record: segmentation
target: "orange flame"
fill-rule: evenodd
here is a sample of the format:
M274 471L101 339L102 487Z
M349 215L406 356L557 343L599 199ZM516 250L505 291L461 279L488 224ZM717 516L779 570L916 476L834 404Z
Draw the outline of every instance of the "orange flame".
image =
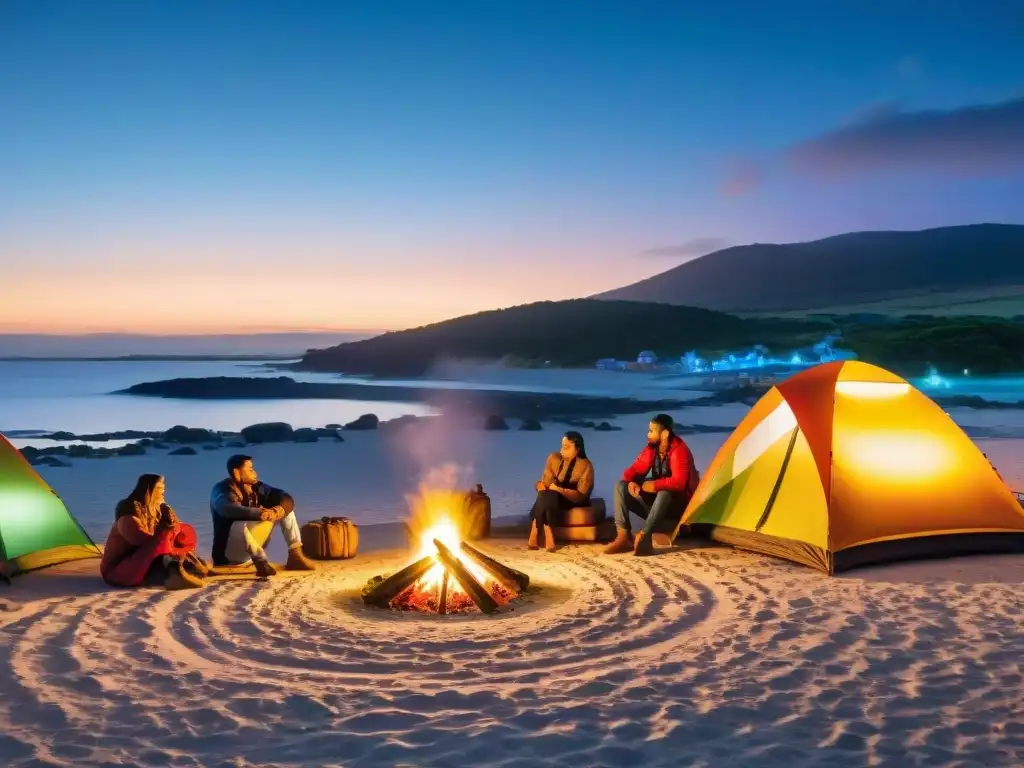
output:
M433 542L435 538L444 544L481 584L487 586L491 580L489 573L461 551L462 533L460 523L466 503L465 493L458 491L421 487L418 495L409 499L412 515L408 525L417 560L427 556L434 556L435 566L416 582L417 588L427 591L439 590L445 571ZM454 594L462 591L455 579L449 579L449 590Z

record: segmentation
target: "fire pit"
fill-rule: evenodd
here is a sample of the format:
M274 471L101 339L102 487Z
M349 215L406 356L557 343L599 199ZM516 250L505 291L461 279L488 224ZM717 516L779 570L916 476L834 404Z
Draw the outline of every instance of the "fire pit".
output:
M420 548L413 562L390 576L376 576L365 585L362 596L365 604L378 607L445 614L462 613L477 609L488 615L520 595L530 584L529 576L501 563L472 546L464 540L469 524L464 514L453 514L449 510L466 510L465 495L455 492L428 492L414 506L414 516L409 526L410 535Z

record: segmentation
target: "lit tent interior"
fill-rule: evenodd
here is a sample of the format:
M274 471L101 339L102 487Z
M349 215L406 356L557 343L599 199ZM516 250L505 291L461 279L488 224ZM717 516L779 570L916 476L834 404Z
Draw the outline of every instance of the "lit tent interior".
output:
M677 531L798 562L831 574L854 567L887 561L983 552L1024 552L1024 509L975 444L938 405L899 376L860 361L840 361L809 368L774 387L757 402L716 455L697 488Z
M0 559L12 575L68 561L101 556L101 551L68 511L63 502L10 442L0 434Z

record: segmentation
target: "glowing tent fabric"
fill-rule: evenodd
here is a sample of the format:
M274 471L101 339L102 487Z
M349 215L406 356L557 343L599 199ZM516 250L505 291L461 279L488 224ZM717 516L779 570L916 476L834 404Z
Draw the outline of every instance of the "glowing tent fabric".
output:
M1024 509L977 447L938 405L898 376L877 367L856 361L839 361L810 368L777 385L758 401L719 451L703 477L680 523L694 533L742 548L782 557L831 573L866 564L892 560L980 552L1024 551Z
M0 558L13 573L28 571L62 562L100 556L101 551L70 514L61 500L9 441L0 434Z

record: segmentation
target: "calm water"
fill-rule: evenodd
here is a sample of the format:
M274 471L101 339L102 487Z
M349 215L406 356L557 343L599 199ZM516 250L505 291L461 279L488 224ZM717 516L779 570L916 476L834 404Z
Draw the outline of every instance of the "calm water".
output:
M162 361L158 362L0 361L0 432L9 433L22 430L65 431L81 434L133 429L150 431L163 430L178 424L234 432L250 424L268 421L285 421L296 427L320 427L330 423L346 423L365 413L375 412L382 420L409 414L425 415L430 409L419 404L347 400L295 400L193 401L108 394L141 382L182 377L242 376L278 376L282 373L258 363ZM337 377L317 374L286 374L304 381L337 381ZM27 441L13 439L22 445Z
M296 427L318 427L330 423L344 423L371 411L384 420L407 414L425 415L430 409L422 404L349 400L291 400L197 401L139 397L109 394L141 382L183 377L240 376L279 376L283 373L258 362L113 361L109 362L65 361L0 361L0 430L22 445L27 441L9 433L21 431L67 431L79 434L132 429L154 431L180 424L234 432L250 424L267 421L285 421ZM565 392L634 397L684 396L685 378L598 371L529 370L488 368L458 372L463 375L441 381L426 379L391 382L345 377L346 381L370 385L399 383L411 386ZM930 386L923 380L912 382L930 395L973 394L992 400L1009 401L1024 400L1024 378L1014 377L985 378L953 377L948 388ZM341 377L328 374L285 374L303 381L337 382Z

